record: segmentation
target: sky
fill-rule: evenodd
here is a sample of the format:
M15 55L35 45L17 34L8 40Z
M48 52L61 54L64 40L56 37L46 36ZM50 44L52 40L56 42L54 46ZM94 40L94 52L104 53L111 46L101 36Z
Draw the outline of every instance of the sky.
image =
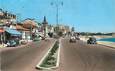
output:
M115 0L57 0L59 1L55 0L0 0L0 8L11 13L13 13L17 15L19 20L23 20L27 18L31 18L37 20L38 22L42 22L43 20L43 18L45 15L49 24L56 24L56 8L55 3L57 3L59 7L59 11L58 14L59 18L58 19L60 24L69 25L67 26L75 27L75 30L79 32L106 32L115 32ZM55 4L51 5L52 1ZM60 3L63 2L63 5Z

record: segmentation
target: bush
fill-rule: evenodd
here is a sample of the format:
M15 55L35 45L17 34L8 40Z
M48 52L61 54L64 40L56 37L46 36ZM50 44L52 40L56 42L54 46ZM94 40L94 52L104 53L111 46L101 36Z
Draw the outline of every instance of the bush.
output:
M59 42L57 40L56 42L48 55L40 66L43 67L51 67L55 65L56 65L56 58L52 56L54 55L54 54L57 50L59 46Z

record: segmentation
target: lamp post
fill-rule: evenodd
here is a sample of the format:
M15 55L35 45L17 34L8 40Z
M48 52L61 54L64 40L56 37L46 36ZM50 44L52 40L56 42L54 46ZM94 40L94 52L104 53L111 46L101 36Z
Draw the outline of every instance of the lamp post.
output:
M54 5L56 9L56 23L57 25L56 30L58 34L59 27L58 24L59 26L59 19L58 21L59 15L59 7L60 5L63 6L63 2L61 1L60 3L58 0L54 2L51 2L52 7Z

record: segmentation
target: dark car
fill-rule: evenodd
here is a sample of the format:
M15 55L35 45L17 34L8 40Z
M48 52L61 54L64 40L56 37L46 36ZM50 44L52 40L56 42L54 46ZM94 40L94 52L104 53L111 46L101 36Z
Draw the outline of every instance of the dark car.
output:
M15 40L11 40L7 41L7 47L15 47L17 44Z
M95 37L91 37L87 40L87 44L97 44L96 39Z

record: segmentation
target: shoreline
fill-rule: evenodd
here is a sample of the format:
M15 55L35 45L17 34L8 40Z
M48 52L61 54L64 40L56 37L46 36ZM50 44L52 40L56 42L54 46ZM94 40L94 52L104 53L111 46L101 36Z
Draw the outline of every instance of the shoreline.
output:
M114 47L115 49L115 42L104 41L97 41L97 44L103 45L111 47ZM87 41L90 36L81 36L80 39L85 42L87 42ZM98 40L98 39L107 38L113 38L109 36L104 37L106 36L103 37L101 36L93 36Z

